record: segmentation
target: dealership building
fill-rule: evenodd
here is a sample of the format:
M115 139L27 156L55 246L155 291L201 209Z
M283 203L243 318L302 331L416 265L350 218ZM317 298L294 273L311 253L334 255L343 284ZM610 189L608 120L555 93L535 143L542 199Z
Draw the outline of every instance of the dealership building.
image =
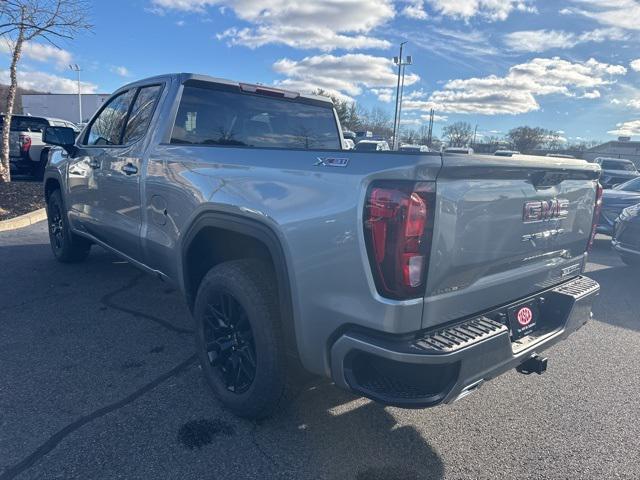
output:
M83 123L88 121L93 115L105 102L110 96L110 94L84 94L81 96L82 110L82 121L80 121L79 115L78 94L22 94L22 113L26 115L45 117L58 118L77 123Z
M622 158L632 160L639 169L640 167L640 141L632 141L630 137L620 137L615 141L610 141L596 146L589 149L584 152L582 158L589 161L593 161L595 158L599 157Z

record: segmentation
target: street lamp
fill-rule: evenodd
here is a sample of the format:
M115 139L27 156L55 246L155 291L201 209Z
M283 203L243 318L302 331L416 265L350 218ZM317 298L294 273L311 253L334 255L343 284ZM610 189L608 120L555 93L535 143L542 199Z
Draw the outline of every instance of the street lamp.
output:
M400 51L399 56L393 58L394 64L398 65L398 74L396 96L396 102L393 133L393 150L397 150L399 146L399 138L402 104L402 98L404 86L405 68L408 65L412 65L412 56L407 56L403 60L403 48L407 41L400 43Z
M77 74L78 97L79 115L79 123L82 123L83 119L82 118L82 106L81 89L80 74L81 70L78 64L72 64L74 65L69 65L70 70L75 71Z

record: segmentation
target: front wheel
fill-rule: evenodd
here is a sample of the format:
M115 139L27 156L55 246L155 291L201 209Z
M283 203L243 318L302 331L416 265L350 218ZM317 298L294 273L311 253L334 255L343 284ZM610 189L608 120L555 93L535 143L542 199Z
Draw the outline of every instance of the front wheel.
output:
M234 260L217 265L206 274L199 287L194 308L194 315L196 326L196 347L204 375L215 395L225 407L239 416L252 419L263 418L271 414L284 396L286 384L286 363L278 310L274 276L265 264L256 260Z
M63 263L73 263L80 262L86 259L90 251L91 243L87 240L72 233L68 221L65 211L60 191L56 189L49 197L47 204L47 214L50 244L54 255L57 260Z

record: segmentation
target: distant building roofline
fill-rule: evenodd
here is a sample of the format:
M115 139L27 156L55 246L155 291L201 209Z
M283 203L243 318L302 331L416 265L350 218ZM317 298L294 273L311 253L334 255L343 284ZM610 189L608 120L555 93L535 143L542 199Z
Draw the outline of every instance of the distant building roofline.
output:
M635 140L625 141L611 140L587 149L588 152L594 152L607 146L612 146L633 147L640 147L640 141L633 141Z

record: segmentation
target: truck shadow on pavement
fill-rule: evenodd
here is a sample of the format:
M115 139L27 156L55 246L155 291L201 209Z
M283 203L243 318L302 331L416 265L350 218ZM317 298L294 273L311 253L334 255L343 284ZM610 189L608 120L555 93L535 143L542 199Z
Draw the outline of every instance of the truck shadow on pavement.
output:
M0 244L1 282L11 280L12 290L0 303L0 310L12 318L5 317L8 335L30 335L28 329L45 327L47 334L36 341L46 344L61 342L60 350L68 350L66 342L82 343L84 334L97 349L103 342L113 367L99 366L79 356L62 355L49 357L49 366L44 369L37 353L15 351L6 354L23 356L20 362L40 364L33 381L54 385L63 376L74 375L76 388L87 388L84 377L91 375L110 398L96 396L88 410L66 403L57 418L43 416L39 421L52 425L47 435L35 438L0 464L0 480L14 479L42 462L68 438L85 430L97 419L110 416L193 366L188 313L178 294L159 281L95 247L86 264L60 265L54 261L47 244L25 244L14 238L13 245ZM438 479L444 476L443 460L414 426L399 424L392 408L386 408L338 389L328 381L314 379L296 389L294 396L274 417L258 423L235 419L223 410L210 394L201 392L203 381L186 387L206 405L197 406L252 432L249 437L225 433L227 443L238 442L238 449L254 449L266 459L275 478L327 478L365 480L391 480ZM133 337L126 349L113 349L121 334ZM34 403L41 395L25 384L21 388ZM155 363L147 356L151 353L166 359ZM19 429L22 422L18 416L12 425ZM201 454L204 461L208 453L203 449ZM189 424L187 417L178 424ZM22 292L34 293L23 298ZM90 318L84 312L93 312Z
M285 472L308 471L317 472L316 478L333 478L363 480L396 480L439 479L444 477L444 465L439 455L412 425L400 425L394 416L394 408L387 408L366 399L341 391L328 381L317 379L309 382L290 403L273 417L260 423L255 430L255 440L261 451L267 455ZM296 452L296 456L288 455L283 459L282 449Z

